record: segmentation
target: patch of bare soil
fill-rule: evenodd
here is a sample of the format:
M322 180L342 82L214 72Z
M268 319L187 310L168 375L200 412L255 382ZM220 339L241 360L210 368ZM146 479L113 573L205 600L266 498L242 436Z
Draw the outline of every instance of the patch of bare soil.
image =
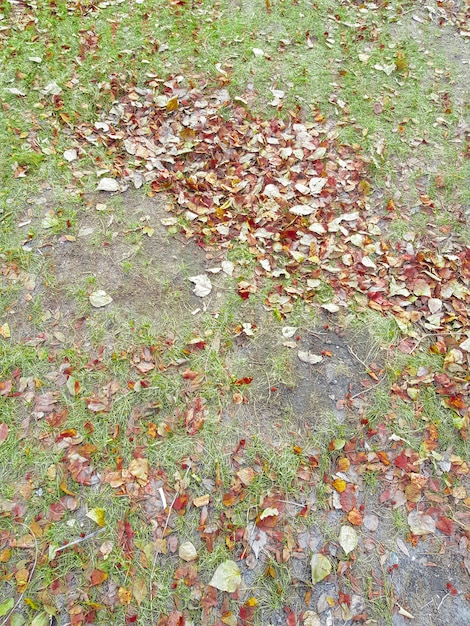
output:
M367 374L368 363L381 359L378 348L366 333L359 334L343 329L334 319L325 319L309 328L299 328L288 342L282 336L280 328L275 328L265 320L268 327L261 331L261 336L252 341L242 340L236 350L237 357L245 359L247 366L247 375L253 376L255 391L251 393L249 402L238 407L234 416L247 432L269 433L279 421L298 434L325 428L324 424L330 421L337 426L345 421L348 408L352 406L355 399L355 410L364 403L358 397L375 382ZM320 363L312 365L301 361L299 353L306 352L324 357Z

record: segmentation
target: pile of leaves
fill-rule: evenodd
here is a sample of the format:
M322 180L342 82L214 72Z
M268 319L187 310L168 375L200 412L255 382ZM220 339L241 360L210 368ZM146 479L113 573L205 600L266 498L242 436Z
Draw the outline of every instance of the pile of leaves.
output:
M411 232L395 245L387 241L387 224L392 220L409 220L409 216L390 199L381 207L369 199L371 187L366 177L367 160L358 146L342 146L335 141L337 134L318 111L311 122L304 121L300 111L292 111L287 121L276 118L265 120L252 116L245 100L231 100L226 90L213 91L202 87L185 87L181 75L162 83L151 76L145 89L109 85L118 100L101 121L76 127L74 148L84 155L88 144L103 147L114 158L114 177L101 178L98 190L116 191L148 183L152 193L171 192L175 217L164 221L174 231L177 226L186 238L193 238L199 246L227 249L244 242L257 264L253 277L239 272L238 292L244 300L257 290L262 279L269 278L272 286L264 302L280 319L291 313L296 299L313 302L322 286L328 284L335 293L334 301L325 304L332 313L352 302L392 316L407 337L399 347L403 352L413 352L421 341L419 334L435 338L431 350L445 356L446 378L435 378L427 372L420 384L433 384L456 414L455 423L465 437L469 425L468 380L470 325L468 308L470 277L470 250L447 228L430 223L424 239ZM429 196L420 195L420 210L432 216L434 205ZM281 102L284 93L273 89L274 101Z

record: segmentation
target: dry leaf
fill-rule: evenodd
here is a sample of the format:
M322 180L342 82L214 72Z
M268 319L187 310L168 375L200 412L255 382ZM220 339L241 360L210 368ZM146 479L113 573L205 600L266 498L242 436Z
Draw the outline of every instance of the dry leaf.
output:
M311 569L313 585L319 582L328 576L331 572L332 567L330 561L327 557L320 553L314 553L311 558Z
M112 297L107 294L104 290L98 290L91 293L89 297L89 300L92 306L96 308L100 308L108 305L113 301Z
M238 566L233 560L226 560L218 566L209 584L217 589L231 593L235 592L240 587L242 580Z

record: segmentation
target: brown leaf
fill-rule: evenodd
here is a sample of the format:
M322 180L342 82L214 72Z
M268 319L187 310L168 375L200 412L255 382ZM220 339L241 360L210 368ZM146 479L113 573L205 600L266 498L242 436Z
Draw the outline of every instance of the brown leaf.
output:
M108 574L104 571L98 569L94 569L91 575L90 584L90 586L96 586L101 584L108 578Z

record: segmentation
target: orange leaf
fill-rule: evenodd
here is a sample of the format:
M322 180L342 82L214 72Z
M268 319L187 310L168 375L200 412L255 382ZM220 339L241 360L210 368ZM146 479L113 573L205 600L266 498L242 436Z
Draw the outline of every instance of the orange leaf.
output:
M363 519L362 515L357 509L353 509L348 513L347 517L349 522L354 525L358 526L362 525Z
M347 472L350 468L350 463L349 459L345 457L338 458L337 469L340 472Z
M387 454L385 452L381 451L380 451L376 453L378 454L377 455L380 460L384 465L388 466L390 465L390 461Z
M91 575L90 586L96 586L101 584L108 578L108 574L107 573L103 571L98 569L94 569Z

